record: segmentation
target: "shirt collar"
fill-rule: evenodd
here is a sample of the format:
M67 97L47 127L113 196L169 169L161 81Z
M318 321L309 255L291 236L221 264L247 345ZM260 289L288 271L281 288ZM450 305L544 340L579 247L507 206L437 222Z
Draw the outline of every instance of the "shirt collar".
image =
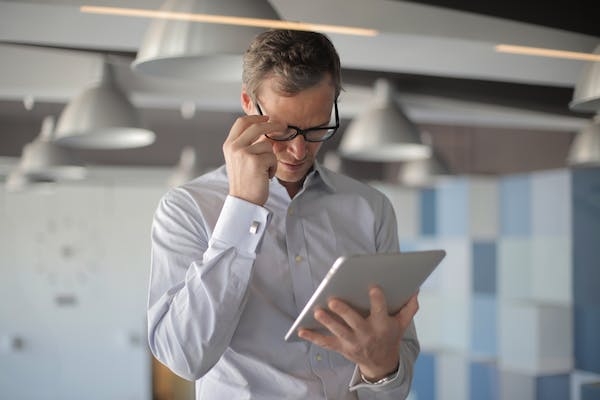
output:
M309 187L306 185L313 185L323 183L326 188L331 192L335 192L336 188L333 183L331 177L331 171L322 166L319 162L315 160L312 168L307 175L304 181L303 187L305 188ZM275 176L271 178L271 182L277 182L277 178Z
M312 174L316 177L313 179L320 179L324 183L325 187L329 189L331 192L335 192L336 190L331 178L331 172L324 167L315 159L313 171L308 175L307 180Z

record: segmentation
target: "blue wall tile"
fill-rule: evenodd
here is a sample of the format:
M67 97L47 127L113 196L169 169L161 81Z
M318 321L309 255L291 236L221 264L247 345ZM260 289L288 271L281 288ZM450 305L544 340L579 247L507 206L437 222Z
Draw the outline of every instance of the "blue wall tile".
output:
M575 304L585 306L593 305L600 306L600 292L599 288L600 278L600 168L575 170L572 177L573 227L573 295ZM600 331L596 331L598 337L600 337Z
M416 242L412 240L407 239L404 239L400 240L400 251L405 252L415 251L418 250L418 246Z
M420 233L425 236L430 235L435 235L437 231L436 226L437 217L436 212L436 189L427 188L420 191Z
M470 393L469 397L473 400L495 400L499 399L499 380L498 371L495 364L491 363L476 362L472 362L470 366L470 372L469 381Z
M414 366L414 376L413 380L412 391L416 393L418 400L436 400L436 381L435 377L436 365L436 357L430 353L421 352Z
M473 277L473 292L477 294L496 294L496 244L493 242L475 242L472 247Z
M471 337L471 352L479 356L486 356L493 357L497 355L497 302L495 297L490 295L474 295L472 300Z
M600 308L594 305L585 307L576 305L574 309L574 337L575 369L596 373L600 373Z
M589 383L581 385L580 400L596 400L600 399L600 382L596 382L594 383ZM573 400L579 400L578 398Z
M560 169L560 170L541 171L532 174L531 179L532 228L533 235L548 236L561 236L570 235L572 222L571 217L571 170Z
M469 236L469 229L470 225L469 216L469 185L467 179L457 179L445 182L437 188L437 234L441 236Z
M541 376L536 379L536 400L562 400L569 399L570 393L570 376L567 374L557 375Z
M502 178L500 182L500 230L502 235L513 236L526 236L530 235L532 230L531 225L531 188L530 175L516 175Z

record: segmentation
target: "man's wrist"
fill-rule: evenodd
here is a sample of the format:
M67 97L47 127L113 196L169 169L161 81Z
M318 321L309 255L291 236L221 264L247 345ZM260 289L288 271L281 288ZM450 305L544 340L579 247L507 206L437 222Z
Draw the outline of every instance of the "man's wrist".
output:
M360 375L362 382L371 385L381 385L386 383L394 379L394 378L398 372L399 367L399 363L394 370L380 379L370 379L366 378L364 374L360 371Z

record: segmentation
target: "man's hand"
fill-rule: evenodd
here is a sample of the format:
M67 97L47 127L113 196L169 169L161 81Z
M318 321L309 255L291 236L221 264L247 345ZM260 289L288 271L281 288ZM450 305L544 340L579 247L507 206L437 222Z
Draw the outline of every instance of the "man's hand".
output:
M371 304L370 315L365 318L345 303L337 299L330 300L328 304L330 312L320 309L315 312L315 318L330 331L332 335L325 335L301 328L298 333L300 337L326 349L336 351L359 366L361 372L367 379L375 381L387 376L397 368L399 361L399 350L404 333L418 310L418 303L417 294L413 295L403 308L394 315L388 315L385 297L381 289L377 287L372 287L369 292Z
M268 116L258 116L254 115L239 117L232 127L223 145L223 150L229 182L229 194L259 205L264 205L268 197L268 191L269 179L275 175L277 164L277 160L273 152L271 143L263 134L286 128L280 123L268 120Z

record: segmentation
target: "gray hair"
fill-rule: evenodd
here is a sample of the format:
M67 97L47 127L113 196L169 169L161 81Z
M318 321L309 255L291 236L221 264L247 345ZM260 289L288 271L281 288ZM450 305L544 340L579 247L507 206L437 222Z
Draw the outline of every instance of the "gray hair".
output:
M294 95L319 83L329 73L335 89L335 99L339 96L341 89L341 70L339 56L331 41L325 35L315 32L288 30L271 30L258 35L249 46L243 58L243 71L242 80L247 92L255 99L261 84L267 77L274 76L279 77L277 90L284 94Z

